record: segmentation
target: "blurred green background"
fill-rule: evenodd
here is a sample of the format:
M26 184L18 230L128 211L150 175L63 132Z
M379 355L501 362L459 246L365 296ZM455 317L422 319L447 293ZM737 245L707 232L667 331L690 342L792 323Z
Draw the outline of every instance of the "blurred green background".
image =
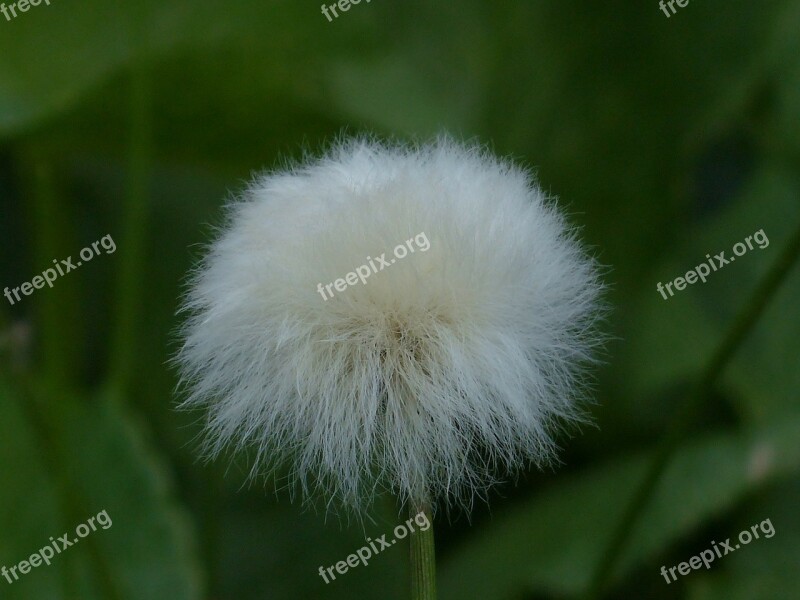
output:
M655 2L523 0L438 2L376 0L359 4L329 23L316 2L218 0L50 1L9 20L0 17L0 286L13 288L109 233L118 247L13 305L0 300L0 565L10 567L104 509L114 522L11 585L0 578L0 599L207 599L408 598L407 548L395 547L326 586L318 573L401 522L389 498L364 526L305 508L270 481L248 484L246 456L205 464L197 459L198 416L175 412L176 373L167 362L176 350L177 307L186 276L222 217L222 205L253 173L317 150L339 133L370 131L385 137L424 140L444 130L460 138L477 139L535 169L544 190L556 195L608 271L611 343L596 376L595 426L563 440L562 465L547 472L530 472L477 502L472 513L442 511L435 522L441 599L567 599L583 593L608 550L609 540L680 404L800 222L800 1L693 0L668 19ZM792 270L704 399L608 577L610 598L793 599L800 597L800 268ZM655 283L669 281L763 227L771 243L664 302ZM777 532L668 585L660 572L768 518Z

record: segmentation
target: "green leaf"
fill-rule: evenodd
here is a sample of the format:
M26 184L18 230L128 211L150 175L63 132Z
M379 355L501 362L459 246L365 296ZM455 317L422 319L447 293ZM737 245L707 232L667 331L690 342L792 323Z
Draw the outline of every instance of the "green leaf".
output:
M288 57L274 60L289 41L294 41L292 32L306 31L310 40L289 62L301 67L308 56L313 56L323 34L333 34L333 29L325 26L323 16L312 20L306 6L278 0L254 3L243 0L200 0L191 4L145 0L134 2L108 2L89 0L76 6L53 0L49 6L43 3L8 23L2 16L3 34L0 38L0 138L17 134L42 120L70 109L105 80L137 61L160 59L198 48L218 50L221 43L233 40L242 48L258 39L260 66L249 71L251 82L263 79L262 65L270 64L274 71L285 72L282 66ZM197 91L186 90L186 98L203 98ZM216 81L218 90L229 89ZM174 104L181 99L169 98Z
M772 600L795 600L800 586L800 555L797 551L797 540L800 535L800 512L796 509L800 503L800 479L795 479L772 488L739 515L730 531L732 539L755 525L759 526L759 538L743 545L732 554L713 564L710 572L702 571L687 582L690 590L689 600L749 600L753 598L768 598ZM770 523L775 532L768 539L763 533L770 533Z
M582 474L563 479L535 498L479 529L440 566L440 586L443 599L473 597L489 600L507 598L524 591L529 593L574 594L584 591L593 567L600 559L612 530L644 474L647 463L645 455L616 460ZM795 443L800 435L800 414L757 431L708 435L682 448L670 464L640 522L613 578L617 580L694 530L709 517L721 515L732 507L753 488L800 468L800 447Z
M118 404L105 398L81 405L71 395L40 391L21 393L4 384L0 385L0 469L8 475L0 492L0 565L14 566L65 533L76 540L76 528L104 510L113 524L106 529L101 527L54 557L51 566L42 565L11 584L0 579L4 597L21 600L47 598L184 600L200 597L199 570L188 523L171 498L166 474L144 440L140 429Z
M329 93L319 101L328 104L349 121L390 132L423 139L445 131L467 135L475 131L485 106L491 63L487 58L492 50L492 40L487 29L482 7L474 3L432 5L428 3L414 1L394 6L373 5L369 10L378 17L374 25L381 41L380 55L376 58L359 55L331 59L323 72Z
M770 49L768 71L773 79L771 91L774 95L774 111L768 126L768 140L777 154L790 160L796 169L800 161L800 102L800 39L797 34L800 23L800 3L788 2L775 24Z
M628 375L620 385L625 391L621 400L627 404L619 412L628 414L636 422L645 422L662 413L638 399L658 397L677 384L695 378L698 365L705 364L719 340L779 255L788 237L800 222L800 205L796 202L800 181L782 169L765 167L752 178L737 201L707 222L701 222L686 233L685 240L670 258L646 276L647 282L637 300L634 319L643 325L633 330L619 358L621 367ZM800 267L798 263L778 291L722 378L721 387L730 391L740 414L746 418L769 422L797 404L800 381L800 316L794 306L800 291ZM754 248L708 276L706 283L699 281L665 300L655 287L658 282L670 282L721 251L731 259L733 246L762 229L770 244L762 249L753 241Z

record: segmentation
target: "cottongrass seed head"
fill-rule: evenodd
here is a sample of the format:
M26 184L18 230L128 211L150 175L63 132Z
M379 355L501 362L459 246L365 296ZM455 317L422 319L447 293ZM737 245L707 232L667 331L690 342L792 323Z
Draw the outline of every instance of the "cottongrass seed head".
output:
M410 146L360 138L340 141L321 158L257 177L243 195L229 206L228 220L193 276L183 308L188 314L178 357L186 396L183 408L206 408L206 449L212 458L227 448L254 451L253 475L274 473L288 464L288 482L298 484L307 499L314 491L360 513L380 490L390 489L405 503L469 504L491 484L532 464L543 465L554 458L553 432L581 417L580 402L586 395L584 372L602 338L597 331L601 289L596 263L581 248L572 229L526 171L477 147L442 138L430 144Z

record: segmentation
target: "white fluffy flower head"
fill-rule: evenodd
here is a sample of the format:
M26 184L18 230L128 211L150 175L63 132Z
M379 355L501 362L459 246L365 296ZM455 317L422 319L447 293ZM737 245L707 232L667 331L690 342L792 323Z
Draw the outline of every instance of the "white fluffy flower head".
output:
M357 509L364 506L376 489L390 489L404 501L471 499L502 474L510 474L532 463L541 464L554 456L553 429L577 417L583 370L599 340L596 328L601 287L593 260L583 251L552 201L545 197L527 172L478 148L443 139L428 145L410 147L360 139L339 143L322 158L258 178L230 208L229 219L192 280L184 308L190 313L178 359L189 394L183 406L207 408L208 449L213 456L226 447L256 449L254 472L271 471L286 463L307 492L309 484ZM357 283L318 291L386 252L387 262L399 244L410 248L422 233L428 243Z

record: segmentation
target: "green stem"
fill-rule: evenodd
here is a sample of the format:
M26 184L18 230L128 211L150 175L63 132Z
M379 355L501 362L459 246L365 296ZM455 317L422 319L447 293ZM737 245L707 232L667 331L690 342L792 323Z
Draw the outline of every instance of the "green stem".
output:
M149 80L145 67L135 66L131 74L128 174L127 191L121 219L122 229L118 244L120 256L119 274L116 303L117 312L111 346L111 388L120 393L128 390L134 371L138 337L137 326L145 287L144 266L146 246L148 197L152 132Z
M434 534L430 509L427 503L420 503L415 506L412 502L410 506L410 519L420 513L424 513L430 526L424 531L420 529L410 535L411 581L411 594L412 600L436 600L436 572Z
M800 255L800 226L791 237L785 249L779 256L746 304L734 320L730 328L697 381L695 386L678 408L678 413L662 441L644 478L626 508L593 575L586 598L599 598L603 596L610 581L613 577L615 568L642 513L648 504L660 479L683 435L693 421L703 401L707 396L763 312L769 301L785 279Z
M78 325L80 310L75 279L65 278L52 287L41 290L33 300L36 310L36 334L41 341L42 370L47 381L56 386L65 386L76 379L76 350L81 342ZM70 256L73 251L69 246L65 225L69 220L63 199L59 197L52 162L43 148L34 145L21 150L20 161L26 172L24 176L28 184L30 202L35 235L34 272L54 267L53 261Z

